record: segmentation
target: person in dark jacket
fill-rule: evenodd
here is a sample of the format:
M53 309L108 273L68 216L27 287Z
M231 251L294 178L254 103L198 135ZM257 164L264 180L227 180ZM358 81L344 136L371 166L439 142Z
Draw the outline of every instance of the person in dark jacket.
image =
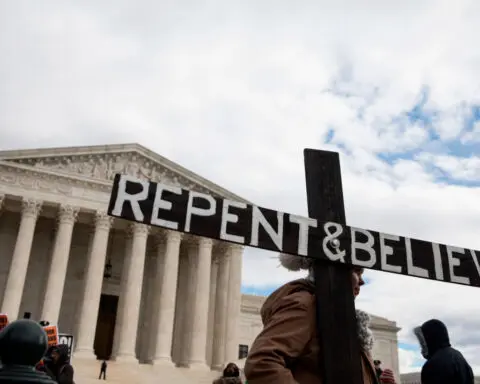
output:
M54 380L59 384L75 384L73 380L74 370L69 360L69 349L68 345L64 344L59 344L52 349L51 354L51 359L45 361L45 365L46 373Z
M235 363L228 363L223 371L222 377L219 378L213 381L213 384L241 384L242 382L241 378L240 377L240 371L238 367Z
M421 384L474 384L474 377L472 369L463 356L459 351L451 347L448 331L446 325L438 319L433 319L426 322L420 327L415 328L414 332L418 339L421 347L421 353L427 361L422 368L421 375Z
M38 371L46 373L47 372L46 367L51 361L52 357L51 355L53 350L57 347L55 346L50 346L45 353L44 356L40 362L38 362L35 368Z

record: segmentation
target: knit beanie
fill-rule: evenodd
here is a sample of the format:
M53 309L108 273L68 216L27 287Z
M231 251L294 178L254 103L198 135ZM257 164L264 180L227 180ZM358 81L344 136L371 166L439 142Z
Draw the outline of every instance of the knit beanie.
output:
M389 369L384 369L380 377L380 383L385 384L383 383L390 384L395 384L395 380L393 372Z

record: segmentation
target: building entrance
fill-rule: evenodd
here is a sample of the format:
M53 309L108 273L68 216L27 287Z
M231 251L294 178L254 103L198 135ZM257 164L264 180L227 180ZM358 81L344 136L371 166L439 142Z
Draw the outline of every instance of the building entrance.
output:
M116 319L118 303L118 296L101 294L101 297L94 344L94 351L98 359L103 360L109 360L112 354L113 342Z

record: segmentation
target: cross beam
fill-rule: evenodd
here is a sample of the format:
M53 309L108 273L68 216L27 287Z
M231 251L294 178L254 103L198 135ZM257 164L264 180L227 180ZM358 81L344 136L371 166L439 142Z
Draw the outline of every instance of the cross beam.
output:
M420 240L353 227L334 221L324 221L260 207L242 202L233 201L170 185L141 180L126 175L116 174L114 180L108 210L110 216L210 238L268 250L308 257L328 262L355 266L363 268L445 282L480 287L480 251Z

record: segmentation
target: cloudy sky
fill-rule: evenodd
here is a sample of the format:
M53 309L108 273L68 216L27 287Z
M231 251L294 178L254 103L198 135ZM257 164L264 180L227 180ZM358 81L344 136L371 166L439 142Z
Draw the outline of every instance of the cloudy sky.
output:
M0 6L0 149L138 142L260 205L306 215L306 204L302 150L306 147L336 150L341 153L347 220L352 225L480 250L480 51L478 47L480 7L479 1L407 0L271 1L181 1L117 0L49 1L2 0ZM395 321L402 327L400 360L402 372L418 369L423 362L410 329L431 317L442 318L450 328L454 344L462 350L480 375L480 290L369 271L367 284L357 306ZM279 269L273 253L248 250L244 263L243 282L245 292L267 292L298 275Z

